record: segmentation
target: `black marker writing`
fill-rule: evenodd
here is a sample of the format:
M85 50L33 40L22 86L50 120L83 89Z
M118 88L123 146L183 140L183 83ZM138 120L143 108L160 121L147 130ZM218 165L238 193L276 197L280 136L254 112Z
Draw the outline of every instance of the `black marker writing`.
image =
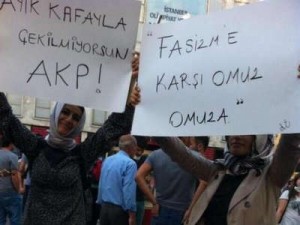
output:
M247 71L243 71L239 68L238 68L234 70L227 71L225 72L221 70L215 72L212 77L212 81L215 86L221 86L229 84L234 82L238 84L243 83L249 82L255 80L261 79L264 77L263 76L258 74L258 68L256 67L253 69L252 70L250 66L248 66Z
M201 113L193 112L186 114L181 113L183 112L176 111L171 114L169 120L169 124L170 122L171 126L176 128L178 127L187 126L194 125L192 126L202 125L208 123L219 123L227 124L227 120L228 116L225 109L223 108L221 112L217 113L212 111L208 112L205 111Z
M56 78L60 77L60 78L66 86L70 86L68 84L64 79L61 73L70 67L71 64L69 64L61 69L59 69L59 65L60 64L56 63L56 72L55 81L55 85L57 85L57 81L58 79Z
M102 69L102 65L101 63L99 67L98 80L98 84L100 84L101 80Z
M124 60L128 57L129 50L128 48L122 49L118 47L114 48L111 48L99 43L89 43L79 39L75 36L67 38L61 38L57 37L51 32L41 34L30 31L26 29L22 29L18 34L18 38L20 42L24 45L38 45L44 47L55 48L59 48L64 49L78 53L88 54L103 57L114 58Z
M197 33L193 38L189 38L185 40L178 40L173 36L175 35L170 35L159 37L158 36L159 44L159 58L163 58L166 57L170 58L173 56L180 56L184 54L188 54L194 52L196 52L202 49L209 48L216 46L219 46L221 37L220 35L214 35L207 38L202 37L198 37ZM232 32L227 33L227 44L234 44L238 43L236 36L239 33L236 31Z
M4 7L9 7L15 12L21 12L26 14L29 13L33 13L37 15L39 15L38 4L41 1L35 0L18 0L12 1L14 0L7 1L9 0L3 0L0 7L0 10L4 9Z
M87 76L89 73L89 67L85 64L80 64L77 66L76 79L76 89L80 88L79 87L79 78Z
M49 17L50 19L54 19L65 22L74 23L85 25L86 24L111 29L121 29L126 32L126 24L123 17L121 17L117 19L113 17L108 17L107 15L103 14L99 14L95 12L87 11L83 9L79 8L73 8L69 6L61 6L58 4L51 4L50 2L49 7Z
M48 17L49 19L58 20L62 22L69 23L75 23L81 25L85 25L92 26L100 28L117 30L117 29L121 30L125 32L127 24L123 16L117 17L106 15L107 14L86 10L81 8L77 8L69 6L65 6L58 4L52 3L50 2L47 8ZM31 14L42 15L42 12L39 6L41 5L39 0L2 0L0 4L0 10L3 10L4 8L8 8L17 13Z
M237 42L235 34L239 33L237 32L229 32L228 35L228 44L236 44Z
M156 89L157 93L162 91L163 90L177 90L181 89L182 90L186 88L192 87L192 88L196 89L198 85L202 85L203 83L203 75L201 74L196 73L192 74L182 73L178 75L174 75L167 78L164 72L161 76L157 76Z
M95 71L90 72L90 68L87 64L83 63L81 63L75 66L75 68L70 64L68 64L62 65L57 62L54 64L56 65L55 70L55 74L52 74L48 71L54 71L49 69L49 65L46 64L45 60L41 60L34 70L32 71L34 72L29 73L29 77L26 82L26 83L33 82L35 79L40 78L46 79L47 84L51 87L54 82L55 86L62 84L65 86L69 87L69 85L72 81L73 78L75 82L75 88L78 89L80 88L80 81L93 75L93 74L97 74L98 74L95 80L99 85L101 81L102 65L101 63L99 66L99 72L95 73ZM74 71L76 71L75 73L73 77L69 73ZM52 83L51 80L55 81Z
M28 78L27 83L29 83L32 77L35 76L45 76L45 77L47 80L50 87L51 87L51 83L49 79L47 71L45 65L44 60L42 60L35 69L31 74L30 72L30 77ZM41 67L42 71L40 72L37 71L39 70L42 65L42 69Z
M102 65L101 63L99 67L98 80L98 84L102 83L101 82L102 69ZM100 88L96 88L96 93L99 94L101 93L101 89Z

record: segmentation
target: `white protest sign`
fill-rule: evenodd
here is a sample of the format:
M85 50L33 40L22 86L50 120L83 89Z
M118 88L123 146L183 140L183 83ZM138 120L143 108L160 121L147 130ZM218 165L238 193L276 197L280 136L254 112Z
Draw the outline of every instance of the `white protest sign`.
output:
M140 9L140 2L133 0L45 0L41 1L0 0L0 90L6 92L39 97L44 97L55 100L111 111L123 111L126 102L131 76L131 60L136 38Z
M195 15L204 14L206 13L207 5L207 0L188 0L190 1L182 0L147 0L147 6L146 19L147 23L157 23L159 19L160 15L161 17L161 23L166 22L173 22L182 20L186 17L188 18Z
M142 46L139 82L141 90L141 102L136 109L132 133L142 135L165 135L174 136L248 134L279 133L291 133L300 131L300 79L297 79L297 69L300 62L300 0L275 0L257 3L228 10L206 16L199 16L183 21L158 25L152 24L145 26Z

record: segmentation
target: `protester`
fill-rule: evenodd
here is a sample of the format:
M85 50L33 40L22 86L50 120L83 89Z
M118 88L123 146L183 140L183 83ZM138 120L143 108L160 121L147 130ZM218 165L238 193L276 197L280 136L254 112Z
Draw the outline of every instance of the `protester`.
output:
M274 158L268 157L264 158L271 150L271 144L267 137L262 145L259 145L258 137L253 135L247 135L245 136L231 136L227 137L228 152L225 153L225 160L219 160L215 163L203 158L196 158L187 151L180 141L175 138L156 138L156 140L162 147L164 151L170 155L170 157L188 171L203 180L208 182L208 186L195 205L190 216L190 224L197 224L224 225L248 225L259 224L264 225L275 224L275 212L277 199L281 188L286 182L294 168L300 155L300 148L299 150L300 139L300 135L283 135L277 149L274 154Z
M160 149L151 153L146 160L138 170L136 177L136 180L138 185L152 204L153 204L151 225L158 225L162 224L167 225L181 225L186 210L191 202L196 186L196 178L182 169L175 163ZM156 198L150 189L145 179L152 171L155 182ZM188 150L191 154L198 155L195 151Z
M135 214L136 212L136 184L134 179L137 169L137 165L131 157L134 157L137 147L137 141L132 135L124 135L120 137L119 144L120 151L116 154L106 158L103 163L100 180L98 198L97 202L101 204L100 223L102 225L136 225L136 220Z
M18 157L13 152L12 154L13 146L12 142L6 134L1 132L1 136L0 138L2 143L2 147L0 149L0 225L6 225L6 219L8 218L11 225L21 225L22 207L22 198L19 193L21 190L21 175L18 170Z
M191 141L190 149L192 149L198 152L201 157L205 157L204 154L208 147L209 141L209 137L207 136L194 136L196 137L191 137ZM186 224L190 223L189 222L190 215L195 204L198 200L202 193L203 193L207 186L207 182L203 181L201 181L197 184L197 188L195 192L191 203L185 213L183 221Z
M84 203L81 171L85 168L89 168L97 158L99 154L110 150L110 142L117 138L121 135L130 131L133 109L128 105L126 112L122 114L113 114L97 132L94 136L86 139L83 143L76 145L73 138L78 135L82 128L84 123L85 117L84 109L76 106L57 103L51 116L50 120L50 132L47 140L42 139L37 137L25 128L13 115L4 95L0 93L0 121L1 127L11 134L15 144L20 149L25 153L31 165L31 188L26 207L24 224L29 225L52 224L50 225L59 224L82 225L86 223Z
M107 152L112 148L111 143L122 135L128 133L131 128L132 119L134 110L132 105L136 99L132 98L128 104L124 113L113 113L96 133L88 138L80 144L75 143L74 138L79 135L83 127L85 119L85 111L83 107L67 104L57 103L55 106L50 118L50 125L49 134L45 140L33 134L13 115L12 110L4 94L0 92L0 128L10 135L14 143L27 157L31 166L30 174L31 176L31 187L25 211L24 225L58 225L62 224L67 225L86 225L86 219L85 205L83 193L83 180L85 171L92 166L93 163L101 153Z
M297 176L296 174L292 180L292 181L291 185L289 189L284 191L280 197L277 211L276 216L277 222L281 225L299 225L300 223L300 175L298 172Z

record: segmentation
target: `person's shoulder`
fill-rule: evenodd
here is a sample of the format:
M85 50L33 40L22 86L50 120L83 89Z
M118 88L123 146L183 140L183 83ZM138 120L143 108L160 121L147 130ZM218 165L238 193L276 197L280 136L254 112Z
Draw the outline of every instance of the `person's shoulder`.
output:
M135 160L133 158L129 157L124 157L123 155L122 159L121 157L119 162L123 165L126 167L124 168L132 167L132 166L136 168L137 168L137 164ZM123 167L122 165L121 167Z
M147 160L150 159L151 159L155 158L160 157L165 154L163 151L164 150L158 149L156 150L155 150L148 155Z
M163 150L161 149L156 149L158 150L155 150L150 154L157 155L165 154Z
M283 191L280 197L280 199L288 199L289 197L289 190L287 189Z
M132 164L137 165L136 161L132 158L129 157L128 159L128 163L134 165Z
M14 163L18 163L18 156L14 153L10 151L4 151L6 156L6 159Z
M6 160L9 156L10 154L8 153L11 153L5 150L1 149L0 150L0 156L1 154L0 158L1 162L2 160Z
M124 152L126 151L120 150L119 152L112 156L111 156L112 158L110 159L115 160L114 158L116 158L120 161L126 162L130 162L130 163L132 162L136 164L135 160L128 155L128 153Z
M120 155L118 151L117 153L116 153L105 158L106 161L113 160L116 158L120 157Z
M11 158L18 161L18 155L10 151L7 151L7 153L9 156Z

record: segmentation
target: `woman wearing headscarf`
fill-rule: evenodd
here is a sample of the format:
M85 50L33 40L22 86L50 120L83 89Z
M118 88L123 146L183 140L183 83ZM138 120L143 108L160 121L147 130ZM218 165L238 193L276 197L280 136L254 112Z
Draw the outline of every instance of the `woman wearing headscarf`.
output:
M10 106L4 94L0 92L0 126L6 133L10 135L14 143L27 157L31 166L31 188L26 207L24 224L27 225L57 225L82 225L86 224L85 211L83 195L83 174L93 163L101 153L107 152L112 148L111 143L123 134L129 133L133 114L133 106L127 106L126 111L121 114L112 114L101 128L93 135L80 144L76 144L74 138L79 135L84 125L85 119L85 111L83 107L67 104L57 103L50 117L50 126L49 135L44 139L38 137L29 131L13 114Z
M215 162L202 158L196 158L188 152L183 144L179 139L171 137L157 137L155 139L164 151L176 162L182 167L194 175L207 182L207 187L193 208L189 221L189 225L265 225L276 224L275 214L277 205L277 200L281 189L288 180L300 157L300 134L294 134L290 135L282 135L280 141L274 154L270 154L272 149L272 144L270 136L257 136L253 135L235 136L230 136L226 137L228 151L226 152L223 160L219 160Z
M32 133L13 115L12 110L4 94L0 92L0 128L7 134L9 134L13 142L27 157L30 165L31 181L31 187L25 211L24 225L86 225L86 215L84 202L83 189L85 172L90 168L99 155L109 151L112 146L112 142L118 139L122 135L130 132L134 109L133 105L139 100L132 98L124 113L113 113L96 133L88 138L80 144L76 144L74 138L80 134L85 122L85 112L84 108L80 106L58 103L55 106L50 118L50 126L49 135L44 139L37 136ZM139 67L133 68L133 77L136 71Z

